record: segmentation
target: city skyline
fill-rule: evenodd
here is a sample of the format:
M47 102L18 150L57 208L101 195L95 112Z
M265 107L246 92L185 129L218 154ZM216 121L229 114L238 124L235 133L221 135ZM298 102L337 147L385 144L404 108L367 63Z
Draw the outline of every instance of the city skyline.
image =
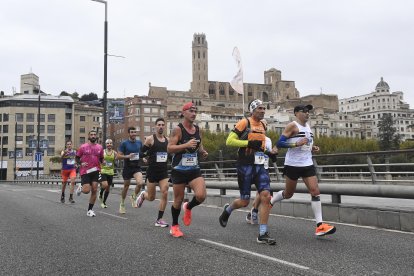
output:
M263 83L263 72L273 67L282 71L283 79L295 81L301 96L320 93L335 94L341 99L372 92L382 76L390 86L390 91L402 91L406 102L414 106L414 85L412 61L414 40L409 34L409 28L414 23L409 11L414 4L406 1L352 1L332 3L332 1L300 1L293 3L263 1L241 4L235 1L209 1L207 5L191 1L142 3L130 0L118 1L108 0L109 37L108 54L119 55L126 58L108 57L108 97L113 98L137 95L147 95L149 82L155 86L165 86L170 90L189 91L191 79L191 41L194 33L205 33L209 44L209 80L230 82L237 70L231 54L234 46L240 49L244 70L244 82L249 83ZM62 1L15 1L5 0L4 8L0 12L3 35L0 47L0 59L4 68L0 78L0 89L10 95L13 85L19 93L20 75L32 72L39 76L42 90L56 96L62 91L84 93L95 92L102 98L103 86L103 36L104 4L85 0Z

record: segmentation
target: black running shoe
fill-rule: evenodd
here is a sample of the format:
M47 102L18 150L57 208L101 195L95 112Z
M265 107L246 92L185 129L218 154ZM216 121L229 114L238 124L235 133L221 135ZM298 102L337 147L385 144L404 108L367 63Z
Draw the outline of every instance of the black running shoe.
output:
M69 202L73 204L74 203L76 202L73 200L73 197L69 197Z
M268 232L264 233L266 234L260 235L258 236L257 241L259 243L271 245L275 245L276 243L275 239L274 239L270 237Z
M226 227L228 219L230 215L226 210L226 208L231 204L227 203L226 203L223 208L225 209L223 211L219 218L220 225L223 227Z
M61 200L60 198L61 203L65 203L65 197L63 196L61 196Z

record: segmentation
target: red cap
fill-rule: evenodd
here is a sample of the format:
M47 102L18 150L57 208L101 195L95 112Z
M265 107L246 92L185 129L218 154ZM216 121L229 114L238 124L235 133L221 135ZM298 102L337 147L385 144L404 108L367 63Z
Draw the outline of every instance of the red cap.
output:
M188 110L193 107L195 107L194 103L190 102L189 102L185 104L184 104L182 108L182 111L184 111Z

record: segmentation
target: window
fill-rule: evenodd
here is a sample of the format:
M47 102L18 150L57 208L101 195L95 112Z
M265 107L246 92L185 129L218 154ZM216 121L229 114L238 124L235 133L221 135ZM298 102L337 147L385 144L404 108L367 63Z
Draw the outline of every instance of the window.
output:
M147 107L144 108L144 113L151 113L151 108Z
M151 117L144 117L144 122L151 122Z
M80 127L80 133L85 133L85 127Z
M23 125L21 124L17 124L17 133L23 133Z
M45 114L40 114L40 122L45 122Z
M140 115L140 108L136 108L136 115Z
M8 122L9 120L9 114L4 113L3 116L3 120L4 122Z
M8 133L8 125L4 125L3 128L3 133Z
M35 119L34 113L27 113L26 116L26 122L34 122L34 117Z
M26 125L26 133L34 133L34 125Z
M56 118L55 114L48 114L48 122L55 122L55 116Z
M40 133L45 133L45 126L44 125L40 125Z
M71 124L65 124L65 130L70 131L71 129Z
M160 116L164 116L164 109L160 109Z
M144 126L144 132L149 133L151 131L151 127L149 126Z
M72 114L68 113L65 114L65 119L67 120L71 120L72 118Z
M152 113L158 114L156 113L160 112L158 110L160 109L156 108L152 108Z
M85 137L80 137L79 139L79 143L82 144L86 143L85 142Z
M47 128L47 132L50 133L55 133L55 126L53 125L48 125Z
M50 146L47 150L47 156L54 156L55 152L55 149L54 148L50 148Z
M19 122L23 122L23 113L16 113L16 121Z
M3 136L2 139L2 143L3 145L7 145L8 143L8 136Z
M80 121L84 122L85 120L85 116L80 116Z

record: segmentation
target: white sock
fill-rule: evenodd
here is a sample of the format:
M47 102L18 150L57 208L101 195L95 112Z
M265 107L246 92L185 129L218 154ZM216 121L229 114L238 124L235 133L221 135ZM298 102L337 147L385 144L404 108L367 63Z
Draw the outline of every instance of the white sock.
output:
M273 205L275 204L275 203L280 201L284 199L283 195L283 191L284 190L280 191L275 194L274 195L271 200L270 202L272 206Z
M317 224L322 222L322 208L320 198L319 196L315 197L312 197L311 205L315 218L315 220Z

